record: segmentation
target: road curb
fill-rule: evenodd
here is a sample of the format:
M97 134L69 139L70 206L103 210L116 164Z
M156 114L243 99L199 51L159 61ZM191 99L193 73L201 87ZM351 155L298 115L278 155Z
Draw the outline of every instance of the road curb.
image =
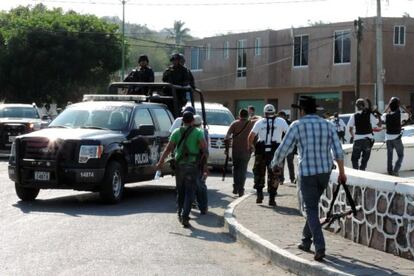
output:
M259 254L269 259L273 263L289 271L298 275L327 275L331 276L336 275L340 276L347 275L353 275L351 274L345 273L318 262L314 262L303 259L277 246L262 238L258 235L249 230L237 221L234 215L234 211L237 206L253 194L247 194L230 203L224 213L224 226L236 240L246 245Z

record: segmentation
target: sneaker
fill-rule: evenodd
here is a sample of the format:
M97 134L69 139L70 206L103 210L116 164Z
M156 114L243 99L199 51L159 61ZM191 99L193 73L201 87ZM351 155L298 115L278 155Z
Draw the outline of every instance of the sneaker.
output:
M321 250L317 250L315 253L314 258L315 261L323 261L323 259L325 256L325 250L323 249L319 249Z
M269 198L269 206L276 206L276 203L275 198Z
M299 244L298 245L298 249L299 249L306 252L310 252L310 246L307 246L301 243Z
M290 179L291 184L296 184L296 180L294 179Z

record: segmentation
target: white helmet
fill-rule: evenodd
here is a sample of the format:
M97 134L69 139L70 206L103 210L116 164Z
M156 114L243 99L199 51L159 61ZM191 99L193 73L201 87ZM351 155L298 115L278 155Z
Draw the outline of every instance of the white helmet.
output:
M262 111L266 114L274 114L276 112L275 108L272 104L268 104L264 106L264 111Z

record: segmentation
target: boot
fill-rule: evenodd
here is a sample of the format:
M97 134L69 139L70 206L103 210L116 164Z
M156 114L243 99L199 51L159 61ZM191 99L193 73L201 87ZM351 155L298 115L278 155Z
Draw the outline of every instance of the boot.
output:
M263 197L264 199L263 192L262 190L257 190L257 196L256 203L259 204L263 202Z
M276 194L271 194L273 195L269 195L269 206L276 206L275 195Z

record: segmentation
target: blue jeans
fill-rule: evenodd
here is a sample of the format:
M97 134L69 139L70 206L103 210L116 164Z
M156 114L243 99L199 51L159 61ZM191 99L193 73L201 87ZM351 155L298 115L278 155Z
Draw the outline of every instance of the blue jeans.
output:
M312 237L316 252L317 250L325 250L325 242L323 233L319 218L319 202L320 198L327 186L330 178L330 173L325 173L316 175L308 176L301 176L300 188L304 204L305 210L307 216L305 225L303 229L302 245L309 247L312 243Z
M246 179L246 175L247 171L248 163L250 159L250 155L242 156L234 156L233 154L233 175L234 187L236 191L240 194L244 194L244 187Z
M353 149L351 157L352 165L354 169L365 170L367 166L368 161L370 157L371 151L371 139L365 138L354 141L353 145ZM362 156L361 163L359 166L359 160L361 156L362 153Z
M178 164L176 170L176 177L177 199L177 204L178 214L182 216L183 219L189 219L189 215L191 210L192 203L194 199L197 187L198 178L199 174L199 168L194 164Z
M207 189L206 182L203 178L202 174L203 173L199 174L197 180L198 178L197 186L196 197L198 205L199 210L202 211L207 211L208 207L208 202Z
M389 174L393 173L398 173L401 167L404 155L404 147L400 137L399 139L389 140L386 141L387 151L387 170ZM398 158L393 169L393 152L394 148L396 150Z

